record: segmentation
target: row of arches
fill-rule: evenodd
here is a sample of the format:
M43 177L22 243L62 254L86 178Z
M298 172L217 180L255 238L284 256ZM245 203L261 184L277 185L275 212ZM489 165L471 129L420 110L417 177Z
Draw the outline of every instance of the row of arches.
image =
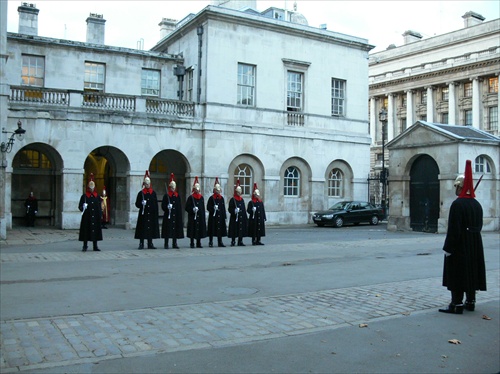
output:
M70 191L72 183L66 183L64 161L61 156L54 148L42 143L33 143L19 150L13 160L11 197L13 225L21 225L25 216L23 202L32 191L39 201L38 224L63 227L61 212L76 209L76 203L69 201L70 197L84 193L90 175L92 172L99 194L105 187L111 208L111 224L121 225L130 222L134 209L131 202L142 186L142 176L131 177L130 171L131 165L125 153L116 147L102 146L93 150L83 162L83 176L81 176L81 186L78 191ZM266 176L266 168L259 158L248 154L239 155L212 175L200 175L192 168L188 159L179 151L167 149L156 154L148 164L153 187L160 197L166 192L170 174L174 173L178 190L183 197L189 194L195 176L199 176L203 194L211 194L216 175L221 182L226 196L231 196L236 179L239 179L245 196L250 197L253 189L253 183L257 183L264 198L267 192L266 209L270 211L286 211L291 215L304 211L303 223L308 221L308 213L313 210L311 196L315 193L312 184L312 172L309 163L299 157L287 159L276 171L269 168L268 173L277 173L279 178ZM324 187L320 193L322 198L331 199L351 198L353 173L349 165L341 160L332 161L325 172ZM284 216L278 215L276 220L282 220ZM323 204L313 209L324 208Z

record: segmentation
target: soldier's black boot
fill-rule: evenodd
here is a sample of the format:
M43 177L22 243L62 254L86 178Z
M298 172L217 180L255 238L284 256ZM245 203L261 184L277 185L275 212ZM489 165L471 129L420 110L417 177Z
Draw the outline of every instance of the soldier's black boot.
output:
M213 237L210 236L209 239L209 247L213 247Z
M139 245L138 249L141 250L144 248L144 241L142 240L141 239Z
M458 305L451 303L450 303L448 307L444 309L439 309L439 312L451 314L463 314L464 305L462 304L458 304Z
M169 248L168 243L168 239L165 239L164 242L164 249L168 249Z
M201 244L201 240L199 239L198 238L196 247L199 248L203 248Z
M177 240L175 239L173 239L173 243L172 248L176 249L180 249L179 248L177 244Z

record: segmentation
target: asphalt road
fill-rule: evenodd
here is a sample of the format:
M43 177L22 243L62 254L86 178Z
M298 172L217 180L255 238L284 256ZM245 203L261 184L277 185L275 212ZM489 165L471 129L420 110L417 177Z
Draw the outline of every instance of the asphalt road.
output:
M268 228L263 246L189 249L188 239L180 240L180 250L138 250L132 231L117 229L105 230L100 252L83 252L74 232L65 232L59 240L33 245L8 245L1 248L0 305L2 336L2 372L28 371L43 372L365 372L431 372L497 372L500 368L497 352L499 347L499 268L498 233L483 233L490 291L478 294L478 305L484 309L464 316L446 316L435 311L446 304L450 295L440 284L444 235L407 232L386 232L384 223L377 226L362 225L339 228L307 226ZM403 355L418 342L421 353L435 350L435 344L424 343L452 317L454 323L445 327L443 353L451 349L446 339L467 327L467 338L478 338L477 346L451 360L434 357L428 364L420 359L399 360L396 351ZM360 336L358 324L369 320L370 330ZM378 350L382 356L394 354L393 360L375 361ZM155 240L156 247L162 248L162 240ZM480 332L488 345L480 344ZM191 325L194 321L205 321L199 325ZM484 312L491 320L481 319ZM37 337L51 347L44 347Z

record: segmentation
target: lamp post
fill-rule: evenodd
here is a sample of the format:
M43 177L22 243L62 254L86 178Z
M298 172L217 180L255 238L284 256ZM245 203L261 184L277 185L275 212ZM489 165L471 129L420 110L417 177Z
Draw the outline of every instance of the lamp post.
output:
M26 131L26 130L22 128L22 122L19 120L17 124L19 128L12 132L12 134L8 140L7 142L2 142L0 145L0 149L2 153L10 153L12 150L13 145L15 140L15 136L17 136L18 140L21 141L24 139L24 135ZM2 133L6 133L4 134L10 133L7 131L2 129Z
M384 217L388 216L387 215L386 208L386 191L387 175L385 167L385 126L387 122L387 112L385 108L382 108L379 113L379 120L382 125L382 169L380 179L382 183L382 206L384 213Z

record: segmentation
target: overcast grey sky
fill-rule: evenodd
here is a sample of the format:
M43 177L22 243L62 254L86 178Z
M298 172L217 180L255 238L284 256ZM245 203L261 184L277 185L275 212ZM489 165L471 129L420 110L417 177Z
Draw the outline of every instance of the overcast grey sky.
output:
M326 24L329 30L367 39L369 43L376 46L371 52L385 50L389 44L403 45L403 34L407 29L416 31L426 38L463 28L463 15L470 10L482 15L486 22L500 17L500 8L498 0L448 1L431 0L427 1L385 1L297 0L297 10L305 16L311 26L317 27L321 24ZM138 1L126 0L122 1L110 0L46 0L26 1L34 3L40 11L38 21L38 35L85 42L86 36L86 19L90 13L102 14L106 21L105 44L119 47L136 48L142 38L145 50L152 48L160 39L159 23L163 17L180 20L190 13L197 13L212 2L208 0L142 0ZM18 32L18 14L17 9L21 1L8 0L8 32ZM294 0L257 0L257 10L262 11L272 6L293 9Z

